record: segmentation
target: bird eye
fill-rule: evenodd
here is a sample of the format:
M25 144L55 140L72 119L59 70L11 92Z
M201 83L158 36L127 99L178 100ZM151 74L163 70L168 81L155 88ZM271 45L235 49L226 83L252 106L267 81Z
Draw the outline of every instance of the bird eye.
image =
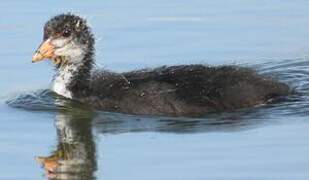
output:
M69 37L71 35L71 31L69 29L65 29L62 34L64 38L65 37Z

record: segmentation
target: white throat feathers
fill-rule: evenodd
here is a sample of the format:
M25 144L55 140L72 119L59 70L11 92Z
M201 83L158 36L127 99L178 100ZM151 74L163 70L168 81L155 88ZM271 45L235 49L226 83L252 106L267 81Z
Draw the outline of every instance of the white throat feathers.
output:
M72 93L69 89L68 87L72 81L73 80L73 76L79 73L79 68L82 66L84 57L85 57L85 48L81 48L78 45L71 41L67 46L60 51L61 50L54 52L57 54L66 56L64 62L59 66L58 71L53 80L52 86L52 90L58 94L64 96L64 97L72 99ZM60 44L65 42L59 40L60 41L56 42Z
M74 75L78 74L79 68L80 68L82 64L80 60L79 60L74 63L68 63L60 66L58 70L56 71L58 71L55 76L52 83L52 91L53 91L58 94L67 98L73 99L73 95L70 89L68 88L70 84L74 79Z
M79 67L77 67L73 65L66 65L68 66L60 67L54 79L53 80L52 86L52 90L56 93L63 96L67 98L72 98L72 93L68 88L69 85L72 80L74 72L75 74L78 68Z

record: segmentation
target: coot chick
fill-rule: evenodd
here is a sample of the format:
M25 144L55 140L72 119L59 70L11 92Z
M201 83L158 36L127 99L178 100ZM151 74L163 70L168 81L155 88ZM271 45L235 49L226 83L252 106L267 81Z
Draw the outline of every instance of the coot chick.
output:
M58 94L71 99L86 103L90 106L100 110L133 114L161 115L174 116L196 116L214 112L231 111L263 104L268 103L277 98L288 95L290 91L289 87L285 84L260 75L253 70L247 68L235 66L225 66L211 67L203 65L182 65L166 67L165 66L154 69L145 69L136 71L121 73L117 73L101 70L94 70L94 37L86 22L86 20L78 16L69 13L55 16L48 21L44 27L44 31L43 42L33 56L32 62L36 62L45 59L50 59L56 64L56 74L53 79L52 90Z

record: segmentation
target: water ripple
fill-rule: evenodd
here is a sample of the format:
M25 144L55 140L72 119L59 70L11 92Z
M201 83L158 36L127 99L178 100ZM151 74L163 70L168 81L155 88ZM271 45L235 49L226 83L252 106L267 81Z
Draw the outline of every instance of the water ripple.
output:
M29 93L21 94L13 98L6 101L6 102L10 107L23 109L27 110L38 111L55 111L69 109L81 107L83 106L79 103L71 100L58 95L50 90L37 90L39 91Z

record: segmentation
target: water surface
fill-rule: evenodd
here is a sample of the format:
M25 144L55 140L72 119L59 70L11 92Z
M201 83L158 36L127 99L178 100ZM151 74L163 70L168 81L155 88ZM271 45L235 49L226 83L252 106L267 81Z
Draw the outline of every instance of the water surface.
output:
M308 1L302 0L295 1L263 0L242 1L238 0L216 1L195 0L186 2L173 0L159 1L82 1L46 1L42 3L33 0L25 1L12 0L1 3L0 12L0 55L1 59L0 64L0 164L1 172L0 179L45 179L49 176L61 179L148 179L190 179L194 180L215 179L309 179L308 141L309 89L309 44L307 40L309 36L309 20ZM162 65L202 63L211 65L234 64L255 68L259 73L271 76L287 83L299 93L279 103L228 113L213 114L198 118L182 118L135 116L114 113L90 111L83 105L66 100L47 90L53 73L52 65L47 62L32 65L31 58L33 52L42 39L42 25L52 16L69 10L87 17L96 36L97 42L97 66L121 72L135 69ZM49 167L60 166L58 173L46 172L35 159L46 162Z

